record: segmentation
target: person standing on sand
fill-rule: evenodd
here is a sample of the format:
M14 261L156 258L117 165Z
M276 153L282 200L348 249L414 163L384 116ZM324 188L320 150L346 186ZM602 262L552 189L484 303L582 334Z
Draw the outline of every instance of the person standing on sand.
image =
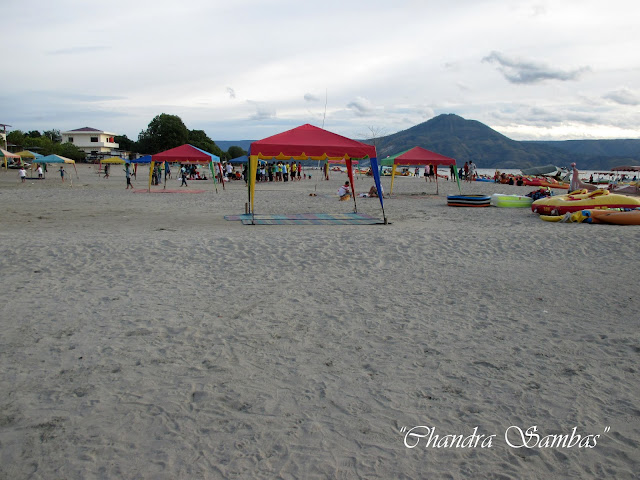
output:
M456 165L452 164L451 166L450 164L450 173L451 181L455 181L456 173Z
M60 175L61 177L62 183L64 183L64 179L65 171L63 166L61 166L59 170Z
M131 183L131 176L129 164L127 164L125 170L126 178L127 186L126 184L126 189L132 188L133 190L133 187Z
M36 171L39 179L43 178L43 170L41 165L39 165Z
M471 181L469 177L469 165L466 161L463 167L464 175L465 182L466 181L470 182Z
M21 166L19 172L19 176L20 178L22 183L25 183L26 181L26 171L24 167L25 166Z
M470 181L475 180L477 176L477 170L476 166L472 160L469 163L469 167Z
M183 169L181 172L181 178L182 182L181 183L181 187L183 186L187 186L188 188L187 179L187 174L186 169Z

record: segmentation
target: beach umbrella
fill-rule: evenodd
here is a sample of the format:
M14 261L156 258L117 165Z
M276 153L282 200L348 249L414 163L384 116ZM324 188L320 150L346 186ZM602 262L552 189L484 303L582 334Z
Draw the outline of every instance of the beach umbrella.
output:
M5 171L8 167L7 158L16 159L21 159L20 155L14 154L5 150L1 148L0 149L0 158L4 158L4 163Z
M51 164L72 164L76 173L76 177L79 178L75 164L74 160L64 157L57 155L54 154L46 156L40 158L36 158L32 163Z

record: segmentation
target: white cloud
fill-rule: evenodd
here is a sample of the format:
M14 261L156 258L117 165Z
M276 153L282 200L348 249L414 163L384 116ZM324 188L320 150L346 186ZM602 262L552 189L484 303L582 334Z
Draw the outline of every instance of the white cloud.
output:
M267 104L262 102L258 102L249 100L248 103L255 107L255 113L248 118L254 121L259 121L276 118L276 110L271 106Z
M357 116L370 116L374 114L375 110L373 105L367 98L358 97L352 101L347 104L347 108L351 109Z
M630 54L640 42L635 15L619 13L637 11L636 1L611 0L605 4L596 0L509 2L478 0L442 3L415 0L352 2L328 0L323 4L285 0L270 2L243 0L228 2L158 0L151 11L141 3L116 0L109 5L109 16L100 16L90 9L78 9L75 0L6 0L3 5L5 50L7 58L18 58L30 71L12 74L7 64L0 99L1 121L23 130L70 129L88 125L136 137L158 113L179 114L189 129L204 129L213 139L260 138L306 123L321 125L347 136L369 124L386 127L391 134L442 113L453 113L522 135L531 128L554 134L567 123L579 138L599 132L622 132L627 136L640 137L639 92L620 85L640 86L640 61ZM366 29L344 31L344 25L403 25L379 36ZM310 27L309 18L323 30L316 34ZM496 70L508 81L496 81Z
M493 51L487 56L483 58L483 62L497 63L501 72L508 81L515 84L529 84L538 83L547 80L557 80L561 81L576 80L584 73L590 71L590 67L581 67L570 70L561 70L556 68L552 68L536 62L511 58L497 51Z
M602 97L606 99L612 101L621 105L625 105L634 106L640 105L640 95L626 88L622 88L615 91L610 92Z

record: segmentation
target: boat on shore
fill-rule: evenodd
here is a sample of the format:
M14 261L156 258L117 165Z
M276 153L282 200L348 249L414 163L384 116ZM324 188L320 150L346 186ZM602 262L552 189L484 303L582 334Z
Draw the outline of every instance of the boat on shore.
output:
M634 209L640 206L640 198L614 193L601 189L591 192L584 190L575 191L568 194L542 198L533 202L530 207L534 213L545 215L565 215L563 214L589 209L602 209L621 208Z

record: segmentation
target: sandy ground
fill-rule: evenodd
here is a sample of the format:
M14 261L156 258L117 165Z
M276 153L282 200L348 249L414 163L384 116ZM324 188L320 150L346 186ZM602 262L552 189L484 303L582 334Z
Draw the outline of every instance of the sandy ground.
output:
M640 227L546 223L526 209L446 207L446 195L458 193L454 183L427 184L422 178L399 178L384 207L391 226L243 226L222 216L243 213L247 195L243 182L232 182L216 193L212 182L190 182L188 190L205 189L203 194L155 194L126 192L124 173L113 167L111 179L103 179L89 166L79 165L79 179L70 173L63 185L53 171L45 181L17 182L17 171L0 172L0 237L2 241L0 311L0 479L347 478L500 478L636 478L640 468L640 357L638 255ZM299 183L258 185L256 199L257 213L348 213L354 204L337 201L336 191L347 175L335 173L330 181L318 181L314 178ZM463 193L527 193L533 188L475 182L463 185ZM381 217L378 199L358 199L358 211ZM445 435L463 435L467 440L451 448ZM357 191L368 191L373 181L358 177ZM133 185L144 189L145 168ZM556 440L548 435L568 435L564 447ZM539 439L525 432L536 425ZM169 188L180 189L175 178Z

